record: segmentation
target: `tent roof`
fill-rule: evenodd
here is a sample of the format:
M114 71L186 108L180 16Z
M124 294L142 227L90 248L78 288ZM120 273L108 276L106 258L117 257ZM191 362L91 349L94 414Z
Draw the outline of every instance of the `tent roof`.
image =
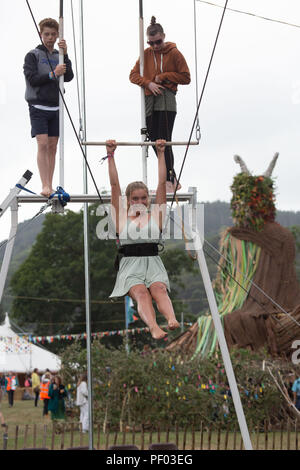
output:
M8 315L6 312L5 322L0 327L0 372L9 372L30 373L35 367L41 371L48 369L54 372L59 370L61 366L60 357L41 347L31 343L21 336L18 336L11 328L11 327Z

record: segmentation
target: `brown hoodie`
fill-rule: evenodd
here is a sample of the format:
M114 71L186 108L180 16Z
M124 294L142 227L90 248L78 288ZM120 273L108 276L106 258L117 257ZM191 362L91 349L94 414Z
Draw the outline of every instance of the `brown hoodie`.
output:
M157 76L163 81L162 85L176 92L178 84L190 84L190 72L184 57L177 48L175 43L170 42L166 42L163 51L156 52L150 47L144 51L144 75L140 76L140 60L137 61L133 69L131 70L129 78L131 82L145 88L145 94L150 95L152 94L148 87L149 83L155 81L155 77Z

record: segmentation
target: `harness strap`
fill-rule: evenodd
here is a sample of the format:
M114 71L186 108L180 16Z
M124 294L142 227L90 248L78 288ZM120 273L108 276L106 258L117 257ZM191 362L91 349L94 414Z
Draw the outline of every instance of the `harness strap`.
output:
M128 245L120 245L119 237L117 239L117 244L118 252L116 256L114 266L117 272L119 268L120 259L123 257L138 256L136 257L149 256L158 256L160 252L162 252L165 246L161 242L157 243L139 243ZM159 246L163 247L159 251Z
M56 188L56 192L52 194L49 196L49 200L50 200L56 195L58 195L58 199L63 207L64 206L70 201L70 195L67 193L65 191L61 186L59 186Z
M122 245L118 250L119 254L121 254L125 257L136 256L158 256L158 243L136 243L138 244Z
M16 187L22 190L28 191L27 192L35 195L36 193L30 190L18 183L18 184L15 185Z

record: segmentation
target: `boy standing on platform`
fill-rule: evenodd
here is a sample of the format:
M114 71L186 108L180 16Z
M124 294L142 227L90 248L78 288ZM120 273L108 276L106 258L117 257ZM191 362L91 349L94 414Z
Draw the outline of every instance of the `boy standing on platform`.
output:
M54 191L52 187L52 182L55 166L56 149L59 136L59 84L57 79L64 74L64 81L68 82L72 80L74 75L72 69L72 65L67 53L67 45L65 40L61 39L58 43L59 48L62 48L64 52L64 63L59 65L59 53L54 47L59 35L59 25L57 21L50 18L46 18L39 23L40 31L40 36L43 43L26 54L24 65L24 72L26 83L26 89L25 98L29 105L29 109L31 124L31 136L36 137L38 149L37 160L42 186L41 194L48 198Z

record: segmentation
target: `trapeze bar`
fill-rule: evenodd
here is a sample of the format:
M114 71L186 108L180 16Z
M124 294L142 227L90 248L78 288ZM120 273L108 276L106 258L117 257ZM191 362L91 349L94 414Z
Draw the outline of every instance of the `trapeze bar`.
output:
M144 142L116 142L117 147L118 146L138 146L142 147L147 146L155 146L156 142L146 141ZM165 145L168 146L182 146L193 145L197 145L200 143L197 141L193 141L191 142L166 142ZM94 142L88 141L86 142L82 142L82 145L87 146L105 146L107 142Z
M77 203L88 202L92 203L101 202L97 194L93 195L81 194L77 194L73 195L70 195L70 203ZM16 196L18 203L43 203L47 202L47 198L41 195L33 195L18 195ZM191 193L176 193L176 199L180 202L191 201L195 193L189 192ZM101 194L101 198L103 203L111 203L111 198L110 194ZM173 201L173 193L167 193L167 201ZM150 193L150 197L155 199L155 194ZM54 196L52 200L57 200L59 196Z

